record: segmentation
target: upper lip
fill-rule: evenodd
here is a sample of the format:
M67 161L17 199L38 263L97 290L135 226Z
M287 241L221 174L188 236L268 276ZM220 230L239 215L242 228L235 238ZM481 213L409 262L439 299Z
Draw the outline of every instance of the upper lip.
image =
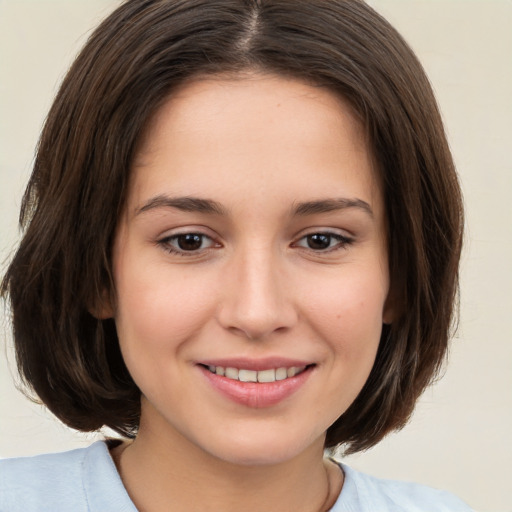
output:
M311 361L307 361L280 357L267 357L269 358L254 359L242 358L210 359L198 361L197 364L208 366L218 366L226 368L230 367L231 368L244 369L256 371L260 371L279 368L303 367L315 364Z

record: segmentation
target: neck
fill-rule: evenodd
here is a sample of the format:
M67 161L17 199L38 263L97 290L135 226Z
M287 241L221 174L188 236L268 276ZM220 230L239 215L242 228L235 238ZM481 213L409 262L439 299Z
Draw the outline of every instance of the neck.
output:
M140 512L173 512L193 510L234 512L242 509L246 512L259 512L263 510L290 510L308 512L324 512L332 506L342 486L341 473L338 468L329 467L323 459L323 439L319 440L303 452L287 460L271 464L249 465L234 464L206 453L178 434L164 438L154 435L142 425L137 439L131 443L120 446L113 451L113 456L128 493Z

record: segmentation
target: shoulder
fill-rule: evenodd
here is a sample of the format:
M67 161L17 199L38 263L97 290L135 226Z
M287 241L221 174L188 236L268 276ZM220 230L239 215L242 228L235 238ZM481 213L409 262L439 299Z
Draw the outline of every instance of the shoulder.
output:
M343 464L339 463L345 475L345 482L337 504L333 507L332 512L366 511L395 512L471 512L471 508L451 493L415 483L382 479L359 472Z
M84 512L97 509L95 502L103 507L106 495L108 501L118 499L126 504L128 499L105 443L98 442L86 448L66 452L0 460L0 512L24 512L41 511L44 503L44 510ZM129 506L119 508L119 510L134 510ZM103 510L114 510L114 508L106 508Z
M79 449L67 452L1 460L0 465L0 511L35 510L43 503L47 504L48 509L58 505L52 502L58 495L60 503L64 502L75 507L76 511L87 510L80 507L80 501L84 502L81 481L81 467L88 449Z

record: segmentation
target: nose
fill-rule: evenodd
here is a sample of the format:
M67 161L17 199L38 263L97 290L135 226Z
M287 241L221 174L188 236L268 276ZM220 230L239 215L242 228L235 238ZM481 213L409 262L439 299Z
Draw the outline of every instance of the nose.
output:
M252 340L264 339L273 333L288 331L297 321L298 315L293 300L293 293L291 283L286 279L287 274L277 260L280 259L267 250L263 250L256 252L247 251L231 259L225 270L222 287L223 289L222 298L218 311L218 319L223 328Z

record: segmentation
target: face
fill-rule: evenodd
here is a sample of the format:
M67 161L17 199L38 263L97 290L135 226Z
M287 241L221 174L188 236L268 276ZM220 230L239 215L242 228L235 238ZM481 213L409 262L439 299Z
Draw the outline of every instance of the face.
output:
M322 448L326 429L350 406L366 381L375 359L383 323L390 320L386 301L389 286L383 201L361 126L348 105L327 90L275 76L253 75L233 79L218 77L192 82L174 93L155 116L134 163L128 200L115 240L113 262L117 299L114 315L124 361L143 395L140 436L149 434L164 439L178 439L190 449L236 464L268 464L288 460L314 446Z

